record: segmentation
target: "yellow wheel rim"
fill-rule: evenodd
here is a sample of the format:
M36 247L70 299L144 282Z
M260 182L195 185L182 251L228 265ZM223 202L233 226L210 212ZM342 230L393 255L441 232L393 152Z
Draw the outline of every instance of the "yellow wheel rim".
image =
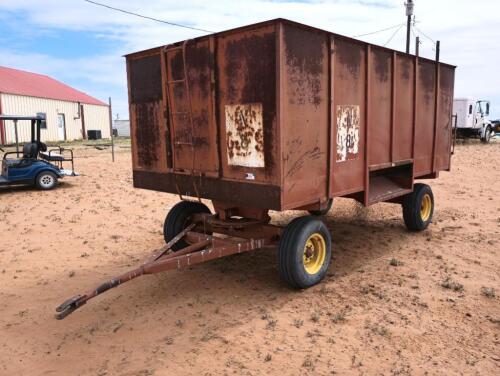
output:
M319 272L324 263L326 256L326 243L322 235L318 233L314 233L308 238L304 247L303 259L304 269L308 274L313 275Z
M429 194L426 193L423 197L422 200L420 211L421 218L424 222L428 220L430 217L432 209L432 200Z

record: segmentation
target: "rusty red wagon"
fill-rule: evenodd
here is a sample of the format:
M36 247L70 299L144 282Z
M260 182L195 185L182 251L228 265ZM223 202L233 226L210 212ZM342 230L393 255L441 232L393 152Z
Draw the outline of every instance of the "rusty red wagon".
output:
M331 257L330 233L318 217L329 210L335 197L349 197L367 206L380 202L402 204L404 221L409 230L424 230L432 220L434 200L431 188L414 180L437 178L440 171L450 170L451 122L455 66L370 44L284 19L276 19L127 55L134 187L178 194L181 200L167 215L164 226L166 246L143 265L61 305L58 309L60 319L102 292L140 275L188 266L211 259L268 246L278 246L278 271L291 287L304 288L317 284L326 273ZM296 218L284 228L270 224L269 210L305 210L313 215ZM203 197L213 202L214 214L200 201Z

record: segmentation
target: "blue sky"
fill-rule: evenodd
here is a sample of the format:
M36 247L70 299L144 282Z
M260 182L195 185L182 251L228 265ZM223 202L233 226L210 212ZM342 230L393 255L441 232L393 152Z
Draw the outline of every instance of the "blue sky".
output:
M119 113L121 118L128 118L125 66L123 54L202 35L202 32L178 28L118 13L78 0L0 0L0 65L47 74L104 101L111 95L115 114ZM141 1L98 0L106 4L174 22L217 31L277 17L287 18L350 36L366 33L405 22L403 0L337 0L333 1L311 0L249 0L245 1L229 0L187 0L179 1L151 0L146 3ZM496 72L500 58L500 30L497 19L500 12L500 1L477 0L473 3L465 0L415 0L416 26L434 40L439 39L442 44L442 61L457 65L455 95L491 99L493 118L500 118L500 75ZM369 42L384 45L397 28L360 38ZM401 50L405 48L405 34L403 26L387 46ZM422 35L421 54L428 57L434 57L433 43Z

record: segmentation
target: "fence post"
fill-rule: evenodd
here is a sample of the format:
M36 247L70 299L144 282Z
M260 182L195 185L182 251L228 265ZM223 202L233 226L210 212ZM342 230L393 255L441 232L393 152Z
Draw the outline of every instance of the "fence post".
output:
M114 137L113 133L112 116L112 106L111 97L109 97L109 108L108 106L109 113L110 133L111 143L112 159L113 163L115 161L114 148Z

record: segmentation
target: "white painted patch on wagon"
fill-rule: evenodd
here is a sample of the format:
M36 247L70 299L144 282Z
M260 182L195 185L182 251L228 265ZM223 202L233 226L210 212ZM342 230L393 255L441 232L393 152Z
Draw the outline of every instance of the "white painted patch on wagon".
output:
M252 103L248 104L225 105L226 132L228 165L260 168L265 167L264 154L263 110L261 103Z
M337 129L337 156L336 161L340 162L357 159L359 151L360 130L359 132L360 124L360 107L357 105L339 105L336 107Z

